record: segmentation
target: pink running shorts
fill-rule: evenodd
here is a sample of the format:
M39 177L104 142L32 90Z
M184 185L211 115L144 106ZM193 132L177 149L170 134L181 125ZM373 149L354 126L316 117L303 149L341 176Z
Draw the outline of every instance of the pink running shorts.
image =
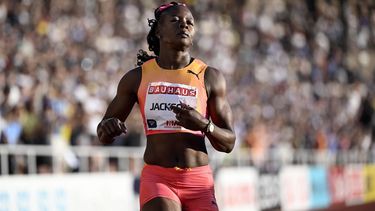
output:
M142 208L144 204L156 197L164 197L175 201L180 204L183 210L190 211L196 210L205 211L218 211L214 191L214 183L211 168L207 165L198 167L182 169L177 167L173 168L166 168L154 165L145 165L142 171L140 185L140 207Z

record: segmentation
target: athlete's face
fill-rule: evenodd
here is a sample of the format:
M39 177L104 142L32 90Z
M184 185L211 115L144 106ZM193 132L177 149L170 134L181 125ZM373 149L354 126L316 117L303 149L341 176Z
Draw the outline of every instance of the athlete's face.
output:
M159 36L161 42L177 45L190 46L192 45L193 39L195 32L194 23L194 19L189 9L184 6L175 6L170 8L161 15L159 27L157 31L157 35Z

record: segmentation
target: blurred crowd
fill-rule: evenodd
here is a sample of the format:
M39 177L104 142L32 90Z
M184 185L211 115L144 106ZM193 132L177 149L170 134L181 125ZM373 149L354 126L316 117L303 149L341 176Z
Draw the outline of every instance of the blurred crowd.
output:
M194 56L221 70L226 75L228 96L233 111L237 140L236 147L246 150L261 162L269 149L313 149L333 151L355 149L373 149L375 117L374 113L375 101L375 2L370 0L307 0L303 1L291 0L225 0L221 1L205 0L182 1L188 4L196 20L197 32L192 52ZM138 49L148 50L146 36L149 30L147 18L153 18L153 11L159 4L167 1L126 0L2 0L0 6L0 143L12 145L22 144L53 145L98 145L95 128L103 115L108 104L114 96L120 79L127 71L135 67ZM129 146L144 145L143 123L136 105L126 123L130 133L117 139L114 145ZM50 160L41 158L38 162L41 167L50 165Z

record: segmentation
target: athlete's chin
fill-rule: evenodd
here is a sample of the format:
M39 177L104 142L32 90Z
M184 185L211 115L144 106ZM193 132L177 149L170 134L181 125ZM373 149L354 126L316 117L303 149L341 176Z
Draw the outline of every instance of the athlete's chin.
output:
M192 45L192 41L189 39L179 39L181 40L176 40L175 45L178 49L186 49L191 47Z

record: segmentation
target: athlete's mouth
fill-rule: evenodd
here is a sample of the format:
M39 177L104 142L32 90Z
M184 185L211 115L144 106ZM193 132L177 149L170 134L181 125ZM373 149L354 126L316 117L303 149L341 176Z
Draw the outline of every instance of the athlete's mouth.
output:
M187 38L191 36L186 32L182 31L183 32L180 32L176 35L183 37L183 38Z

